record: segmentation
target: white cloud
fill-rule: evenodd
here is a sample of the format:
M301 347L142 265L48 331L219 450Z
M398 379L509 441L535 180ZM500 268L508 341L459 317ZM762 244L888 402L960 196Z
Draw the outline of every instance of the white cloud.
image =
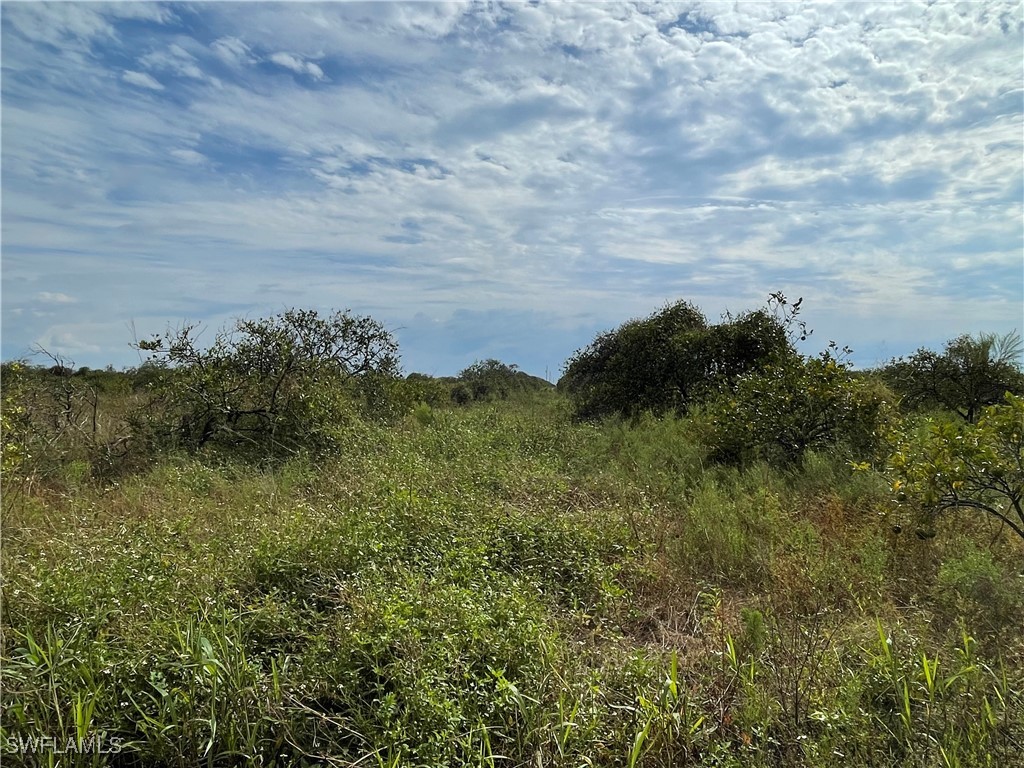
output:
M115 22L120 19L132 19L160 24L166 23L174 18L173 12L166 6L156 3L126 3L105 4L93 3L15 3L4 7L3 16L22 36L66 51L70 48L86 49L94 43L118 39Z
M129 70L125 70L122 74L122 78L125 82L140 87L160 91L164 90L164 86L149 74Z
M139 61L146 69L171 72L180 76L197 80L204 80L208 79L193 55L177 44L172 44L163 50L152 51L140 57Z
M69 3L52 6L48 8L37 4L26 3L5 7L4 16L20 33L31 39L51 45L61 45L78 44L96 39L115 38L116 34L112 25L105 16L86 4Z
M226 36L218 39L210 45L210 49L225 63L231 66L236 67L247 64L255 63L256 59L251 53L249 46L239 38L232 36Z
M316 63L305 61L291 54L282 52L271 54L270 60L277 65L290 70L299 74L307 74L317 80L324 80L324 73Z
M73 304L78 302L75 298L64 293L43 291L36 294L36 298L40 301L53 304Z
M193 150L187 149L177 149L170 152L172 156L185 163L191 165L202 165L208 162L208 158L203 154Z

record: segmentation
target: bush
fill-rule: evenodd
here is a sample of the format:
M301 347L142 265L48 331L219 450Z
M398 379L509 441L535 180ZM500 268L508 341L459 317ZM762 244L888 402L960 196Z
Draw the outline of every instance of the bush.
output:
M516 394L550 388L550 383L519 370L515 364L509 365L495 359L490 359L483 361L479 361L460 372L451 391L451 401L462 406L471 402L488 402L498 400L506 400Z
M906 431L898 432L893 439L893 450L888 462L893 491L898 502L921 507L926 514L933 516L954 509L972 509L992 516L1008 526L1024 539L1024 398L1007 393L1004 404L984 408L977 423L925 420L923 434L916 435Z
M739 464L761 459L777 465L799 465L809 450L845 447L855 459L870 459L882 447L882 428L890 407L884 392L869 382L855 378L844 363L833 354L834 346L818 357L769 367L739 378L733 391L727 391L710 403L702 415L704 438L713 460Z
M23 362L16 361L4 364L0 373L2 380L2 400L0 404L0 462L5 486L9 487L9 479L13 474L17 474L25 462L31 458L26 445L31 429L31 423L25 403L24 382L24 374L25 366Z
M450 402L451 398L450 389L443 381L421 373L412 373L405 378L405 385L410 394L411 399L418 403L424 403L431 407L440 407Z
M212 445L242 448L262 454L332 446L334 426L350 418L353 397L362 397L370 413L390 417L394 404L393 391L398 371L397 344L381 324L371 318L354 316L347 311L321 317L316 311L292 309L271 318L237 321L232 328L218 332L209 348L200 347L196 325L189 325L138 343L139 349L152 353L147 376L152 399L136 423L148 437L193 451ZM160 369L158 376L152 376L154 366Z
M558 385L572 397L578 418L598 418L609 415L635 416L645 411L684 413L694 403L722 388L730 388L739 377L772 364L781 364L795 355L786 332L799 308L799 301L789 310L782 294L777 294L768 308L734 317L727 316L725 322L711 327L695 305L680 301L643 320L633 320L612 331L599 335L590 346L575 353L567 363L565 375Z

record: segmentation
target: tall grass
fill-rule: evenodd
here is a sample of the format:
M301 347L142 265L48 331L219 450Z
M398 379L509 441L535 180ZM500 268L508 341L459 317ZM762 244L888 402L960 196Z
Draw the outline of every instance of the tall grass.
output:
M1024 736L1021 623L1019 544L960 526L929 540L895 534L876 481L825 455L810 457L800 472L710 468L686 421L649 419L596 426L571 423L556 397L415 413L399 425L364 424L329 458L296 458L262 469L217 456L165 457L137 474L97 481L69 467L4 506L1 744L6 764L193 766L583 766L888 766L1019 765ZM43 735L83 749L28 753L18 746ZM95 750L97 733L117 752Z

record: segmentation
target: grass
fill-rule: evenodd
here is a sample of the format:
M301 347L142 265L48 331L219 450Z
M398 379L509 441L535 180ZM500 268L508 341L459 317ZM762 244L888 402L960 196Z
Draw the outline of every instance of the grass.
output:
M574 425L553 396L453 410L420 408L399 426L363 425L328 459L299 458L262 470L224 457L165 457L143 472L95 482L77 465L4 503L2 646L4 764L158 766L831 766L1024 766L1024 659L1019 544L966 521L950 522L932 540L894 532L884 486L869 472L854 472L827 455L811 456L800 471L706 467L686 421L643 419L633 424ZM18 749L44 735L76 749Z

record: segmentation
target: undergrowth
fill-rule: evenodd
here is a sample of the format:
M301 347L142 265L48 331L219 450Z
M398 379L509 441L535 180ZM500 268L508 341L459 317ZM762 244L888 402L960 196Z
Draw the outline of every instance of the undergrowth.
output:
M798 469L708 466L687 420L665 418L590 425L572 423L556 396L453 409L420 407L397 426L369 422L340 437L333 456L301 456L262 469L218 455L166 456L137 474L92 479L87 467L72 467L4 502L1 741L5 765L255 766L942 766L1023 765L1021 545L966 520L943 522L937 535L919 538L891 512L884 482L827 454L810 454Z

